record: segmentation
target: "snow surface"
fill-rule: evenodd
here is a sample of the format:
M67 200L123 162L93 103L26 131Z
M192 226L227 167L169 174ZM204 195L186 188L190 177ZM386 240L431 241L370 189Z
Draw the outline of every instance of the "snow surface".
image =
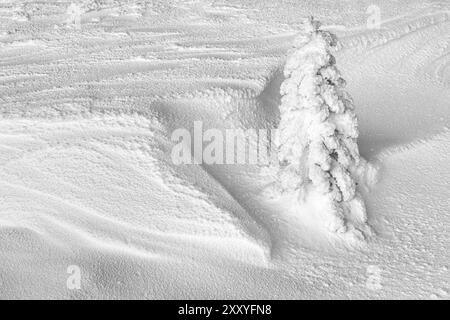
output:
M450 170L450 3L446 0L407 0L331 1L257 0L47 1L2 1L0 10L0 298L284 298L289 299L340 298L449 298ZM342 40L335 57L354 102L359 121L361 155L379 167L379 184L363 195L373 236L363 241L328 232L320 223L320 205L313 202L300 213L291 209L288 200L268 197L268 187L275 179L273 171L254 165L174 165L170 159L171 133L178 128L192 129L193 121L203 121L206 128L273 128L278 125L281 83L285 59L303 18L312 14ZM380 30L366 28L367 8L374 3L379 7L383 23ZM81 269L81 290L67 288L68 267L76 265ZM68 24L67 10L72 2L82 8L81 28ZM369 284L376 272L380 286Z

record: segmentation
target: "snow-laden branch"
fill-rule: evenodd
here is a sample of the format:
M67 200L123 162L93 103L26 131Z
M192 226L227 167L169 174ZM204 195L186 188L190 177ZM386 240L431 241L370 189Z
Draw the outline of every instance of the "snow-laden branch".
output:
M303 24L303 29L294 41L293 48L289 51L284 71L285 80L281 87L282 101L280 107L281 119L279 127L278 156L280 163L279 178L283 191L296 194L300 202L305 201L311 194L320 195L328 213L326 225L334 231L344 232L348 229L350 220L356 219L365 224L366 216L364 203L357 189L358 174L365 162L360 156L357 143L358 133L358 124L352 100L348 93L344 90L345 82L335 65L335 59L331 52L338 42L333 34L320 29L320 23L309 17Z

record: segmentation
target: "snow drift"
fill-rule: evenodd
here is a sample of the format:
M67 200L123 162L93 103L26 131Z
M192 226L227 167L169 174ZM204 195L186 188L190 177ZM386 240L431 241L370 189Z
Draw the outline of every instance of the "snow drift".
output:
M427 298L448 299L450 290L449 209L450 119L449 115L450 43L449 0L378 0L369 2L380 7L381 29L366 29L367 1L302 0L214 1L202 0L96 1L92 0L0 1L0 298L75 298L202 299ZM279 94L286 57L301 48L290 49L300 27L298 18L312 14L325 24L318 31L333 30L341 40L336 52L331 48L356 107L359 152L368 162L381 164L383 178L368 194L353 168L357 161L351 157L348 165L340 163L329 151L315 155L305 170L284 171L294 184L286 183L281 199L269 199L264 192L277 178L278 172L248 165L174 166L170 159L170 132L201 120L207 128L277 128L280 102ZM352 195L354 183L356 197L364 197L368 222L357 210L343 211L341 218L330 207L345 208L351 200L337 200ZM318 82L332 101L345 102L342 84L335 72L329 72L334 84ZM368 223L376 235L364 241L351 242L352 228L363 229ZM81 270L81 289L72 290L66 286L71 265ZM349 172L350 181L338 182L338 175L324 175L323 162ZM329 232L325 222L343 222L348 232ZM330 137L340 143L349 140L346 126ZM326 60L326 45L322 51L310 46L322 58L324 70L336 67ZM300 176L306 184L304 202L298 202ZM311 181L309 168L320 163L316 185ZM330 180L335 180L334 193L317 191ZM374 270L379 272L379 285L370 286ZM358 167L366 178L374 172L364 169L362 157ZM323 122L336 126L333 110ZM322 130L305 147L327 136ZM287 131L296 142L299 126ZM286 158L293 163L301 159L286 152ZM311 33L302 33L307 45L313 37ZM295 150L309 157L309 148ZM70 10L72 2L82 10ZM348 186L347 195L338 186ZM294 97L295 107L301 99Z

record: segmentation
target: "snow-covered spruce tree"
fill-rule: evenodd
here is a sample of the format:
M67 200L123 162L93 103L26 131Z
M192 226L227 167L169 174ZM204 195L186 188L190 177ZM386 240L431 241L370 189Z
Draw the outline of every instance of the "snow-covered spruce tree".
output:
M335 65L335 59L330 51L338 44L334 35L320 29L320 24L311 17L304 22L302 32L294 41L294 45L288 55L284 71L285 80L281 87L282 102L280 108L281 117L278 134L278 158L280 162L279 178L283 191L296 194L301 202L314 197L325 211L324 215L327 226L334 231L345 232L355 219L365 224L366 220L365 205L356 190L357 173L364 159L360 158L357 142L358 134L357 121L352 100L344 90L345 83Z

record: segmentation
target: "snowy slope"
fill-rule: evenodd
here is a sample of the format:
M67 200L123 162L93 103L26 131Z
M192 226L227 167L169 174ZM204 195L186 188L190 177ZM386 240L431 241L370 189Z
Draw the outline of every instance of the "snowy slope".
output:
M66 23L69 2L0 1L0 298L449 298L450 154L450 38L449 1L260 1L180 1L72 1L82 8L81 29ZM380 182L364 195L374 236L364 241L328 233L315 223L317 208L305 208L305 212L292 212L286 202L268 198L267 187L274 181L273 173L257 165L174 165L171 161L171 132L178 128L192 129L194 121L203 121L205 128L272 128L278 124L279 89L285 56L298 29L302 17L313 14L342 39L336 59L354 99L360 123L362 155L380 167ZM367 7L375 2L379 6L383 22L381 30L366 29ZM81 291L66 288L67 268L74 264L81 269ZM367 284L376 269L381 286L374 288Z

